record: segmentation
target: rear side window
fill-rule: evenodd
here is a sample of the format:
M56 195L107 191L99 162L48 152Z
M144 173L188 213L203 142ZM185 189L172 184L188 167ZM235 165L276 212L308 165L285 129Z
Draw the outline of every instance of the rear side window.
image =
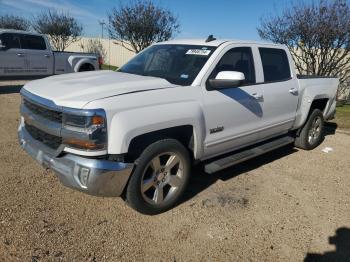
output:
M30 35L22 35L21 40L21 44L23 49L43 50L46 50L46 44L44 38L40 36Z
M7 49L15 48L20 49L20 38L18 34L5 33L1 35L0 36L0 37L2 45L6 46Z
M264 74L264 81L266 82L277 81L281 81L289 79L291 76L289 65L289 63L287 55L285 51L281 49L267 48L259 48L259 50L262 62Z

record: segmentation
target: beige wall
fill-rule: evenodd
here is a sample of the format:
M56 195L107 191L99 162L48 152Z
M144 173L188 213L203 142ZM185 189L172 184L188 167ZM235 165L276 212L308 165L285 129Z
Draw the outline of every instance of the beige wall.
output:
M104 63L119 67L126 63L131 58L135 55L134 53L117 44L114 43L118 41L113 40L103 39L99 39L101 42L107 54ZM86 45L87 41L93 38L82 38L81 40L70 45L65 51L79 52L83 52L85 51L81 48L81 44Z

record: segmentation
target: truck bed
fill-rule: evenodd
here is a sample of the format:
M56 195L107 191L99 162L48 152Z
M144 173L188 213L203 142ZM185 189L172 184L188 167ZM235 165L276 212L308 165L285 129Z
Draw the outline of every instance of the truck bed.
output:
M70 55L74 54L81 55L91 56L95 56L97 55L92 53L78 52L72 52L68 51L70 52L64 51L53 51L54 54L60 54L58 55L66 54Z
M303 76L298 76L299 88L299 101L297 117L296 122L298 127L304 123L306 117L312 102L317 99L323 99L328 101L327 106L323 109L324 118L326 120L331 118L335 115L336 96L339 80L334 77L310 76L301 75Z
M327 76L311 75L307 75L297 74L297 78L300 79L308 79L323 78L337 78L332 76Z

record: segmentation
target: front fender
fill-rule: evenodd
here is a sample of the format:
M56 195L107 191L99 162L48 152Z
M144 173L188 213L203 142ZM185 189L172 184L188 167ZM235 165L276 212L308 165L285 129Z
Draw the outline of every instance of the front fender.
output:
M110 121L108 143L108 152L111 154L118 154L127 153L131 140L136 137L147 133L173 127L187 125L193 126L194 142L194 157L197 159L201 157L203 153L203 142L205 135L204 119L203 112L199 104L195 102L189 101L190 102L185 102L170 104L164 104L146 107L138 108L120 112L113 116Z

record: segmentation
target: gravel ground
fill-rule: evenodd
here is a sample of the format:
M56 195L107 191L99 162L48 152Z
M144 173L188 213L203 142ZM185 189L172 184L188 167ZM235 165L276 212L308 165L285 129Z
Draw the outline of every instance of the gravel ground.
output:
M301 151L288 146L214 175L207 174L195 169L185 200L177 207L163 214L155 216L145 216L135 212L119 198L96 198L62 187L51 171L46 171L21 150L18 144L16 131L18 123L20 98L18 92L23 82L1 82L0 90L0 261L192 261L300 261L311 258L311 252L335 262L345 254L345 261L350 261L350 136L340 131L328 135L321 146L312 151ZM327 153L321 151L325 146L332 147L334 151Z

